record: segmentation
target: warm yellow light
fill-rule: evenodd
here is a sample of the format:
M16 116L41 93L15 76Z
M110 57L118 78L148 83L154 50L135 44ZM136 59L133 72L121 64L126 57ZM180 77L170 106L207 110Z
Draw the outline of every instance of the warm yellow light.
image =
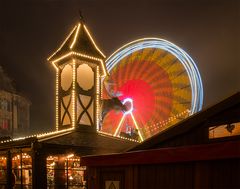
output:
M101 76L104 77L107 75L107 70L106 72L105 66L103 60L101 60L101 65L103 69L104 74Z
M58 67L55 65L56 64L52 62L52 64L56 70L57 71L58 71Z
M58 82L59 78L59 71L57 68L56 75L56 130L58 130L59 124L59 117L58 112L59 114L58 109L59 111L59 104L58 106L59 102L59 90L58 92L59 86L59 80Z
M126 140L135 142L140 143L138 140L133 139L125 137L119 136L115 136L109 133L104 132L102 131L98 131L98 133L102 135L106 135L111 137L120 138Z
M81 26L80 22L77 27L77 30L73 41L70 47L71 50L73 48L78 36L79 31Z
M59 51L60 51L63 46L72 34L75 30L77 27L76 25L73 29L64 41L58 49L47 59L48 61Z
M136 128L137 128L139 136L140 136L141 141L143 141L143 138L138 126L138 125L132 113L131 112L131 116L134 122Z
M72 82L73 82L72 85L72 125L73 129L75 126L75 110L76 112L75 103L75 95L76 97L75 90L75 85L76 81L75 83L76 77L76 64L74 59L73 61L73 72L72 77L73 75Z
M99 66L97 66L96 69L96 128L98 132L99 128L99 117L100 119L99 112L99 90L100 92L99 80L100 76L99 78Z
M67 154L67 159L74 157L74 154L69 154L68 156Z
M103 60L92 56L90 56L86 54L76 52L72 51L72 54L82 57L94 60L102 62L101 61Z
M55 63L73 54L71 53L73 52L70 52L66 54L51 62L54 63Z
M125 115L126 114L124 114L121 119L116 130L114 134L114 136L117 136L118 133L123 121L124 121Z

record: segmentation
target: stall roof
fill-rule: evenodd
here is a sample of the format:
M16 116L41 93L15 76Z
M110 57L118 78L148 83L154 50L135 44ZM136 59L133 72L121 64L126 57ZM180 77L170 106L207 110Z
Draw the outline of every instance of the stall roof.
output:
M197 145L193 146L181 147L163 148L150 150L137 151L118 154L103 155L95 156L88 156L82 157L81 162L81 166L93 166L91 167L100 166L111 166L130 165L153 164L171 163L182 162L197 161L212 160L223 159L240 158L240 140L236 141L232 141L203 145Z
M34 143L40 143L46 146L70 146L74 148L93 149L89 151L95 152L91 154L100 154L112 152L121 152L125 151L129 148L135 146L137 142L124 139L107 135L103 133L97 132L93 132L81 130L73 129L67 129L69 130L61 131L57 132L57 131L51 133L39 134L35 136L31 136L23 138L1 141L0 146L0 150L3 150L11 148L22 147L30 147Z
M193 115L176 124L169 128L155 135L141 143L128 150L129 151L144 150L152 148L157 145L164 142L164 141L169 140L190 130L199 126L199 125L208 121L209 125L213 119L215 124L217 121L221 122L225 121L225 117L232 117L232 119L236 119L236 122L240 120L240 92L238 92L226 99ZM216 115L218 120L215 119Z

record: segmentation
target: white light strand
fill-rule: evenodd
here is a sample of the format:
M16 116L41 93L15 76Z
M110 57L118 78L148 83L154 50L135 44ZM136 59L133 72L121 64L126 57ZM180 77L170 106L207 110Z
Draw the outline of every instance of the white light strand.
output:
M58 132L59 124L59 69L57 69L56 72L56 129Z
M100 131L97 132L100 134L101 134L113 137L118 138L125 140L131 141L134 142L140 143L140 141L133 139L125 137L119 136L115 136L112 134L106 132Z
M180 117L184 116L184 114L186 118L190 113L190 109L189 111L188 109L178 114L171 117L166 120L159 122L149 126L149 129L151 129L147 131L146 132L146 133L150 133L150 131L151 130L152 131L156 131L156 130L158 131L159 129L164 127L168 125Z
M79 57L87 58L92 60L99 61L101 63L101 67L103 71L103 75L101 75L101 77L105 77L107 74L107 72L104 65L104 61L101 59L87 55L82 53L79 53L72 51L68 53L67 53L52 61L52 64L54 64L61 60L63 60L63 59L68 57L72 55L81 56Z
M57 52L59 52L63 46L72 34L75 30L77 27L77 25L76 25L67 37L61 45L51 56L47 58L48 62Z
M86 25L83 25L85 30L87 33L93 44L100 54L105 58L106 58L106 57L97 46L94 41L87 28Z
M100 89L100 85L99 81L100 83L99 70L99 66L97 66L96 69L96 119L95 117L96 121L96 128L98 132L99 130L99 118L100 120L99 111L99 107L100 109L99 105L100 101L99 103Z
M75 90L76 72L76 63L74 59L73 62L72 67L73 65L72 73L73 71L72 75L73 79L72 77L72 83L73 81L72 86L72 126L74 129L76 124L75 122L76 108L75 109L76 103L76 98L75 100L76 94Z
M16 138L12 139L4 140L0 142L1 144L4 143L12 142L17 141L23 140L35 137L39 139L46 137L49 137L55 135L66 133L73 130L73 128L68 128L70 129L65 129L57 131L43 133L39 134L31 135L23 137Z

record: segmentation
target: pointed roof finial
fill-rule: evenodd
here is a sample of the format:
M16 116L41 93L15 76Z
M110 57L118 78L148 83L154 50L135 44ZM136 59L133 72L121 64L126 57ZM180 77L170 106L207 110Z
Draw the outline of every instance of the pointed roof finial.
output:
M84 18L82 14L82 12L79 8L79 14L80 22L84 22Z

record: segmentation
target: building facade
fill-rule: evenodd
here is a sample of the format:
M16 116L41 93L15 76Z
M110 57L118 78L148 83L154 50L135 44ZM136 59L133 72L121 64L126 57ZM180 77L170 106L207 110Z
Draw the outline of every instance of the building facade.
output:
M0 68L0 76L1 80L0 85L0 137L11 137L20 136L27 133L29 131L30 123L30 101L26 98L20 95L16 94L16 92L13 86L12 85L11 81L8 77L3 71L1 67Z

